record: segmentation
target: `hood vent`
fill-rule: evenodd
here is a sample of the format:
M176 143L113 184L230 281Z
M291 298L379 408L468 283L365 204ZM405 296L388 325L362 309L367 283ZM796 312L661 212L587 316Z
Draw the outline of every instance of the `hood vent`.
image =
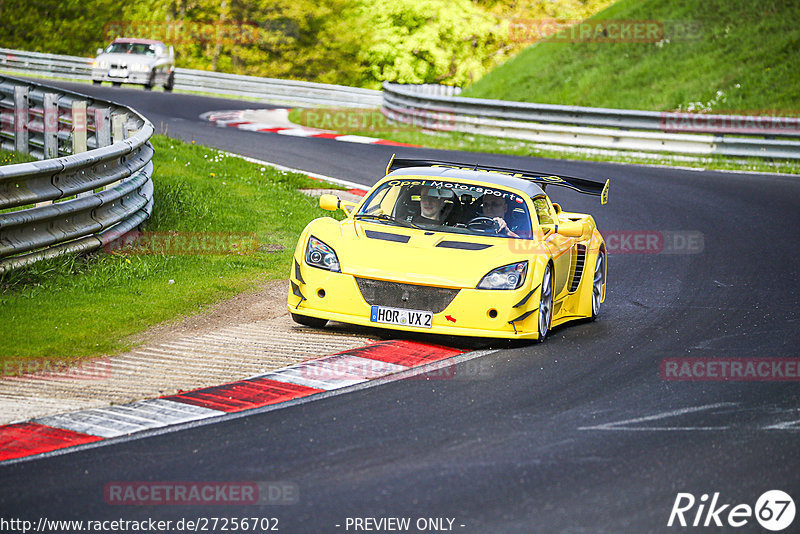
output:
M368 238L384 240L389 241L402 243L406 243L410 240L410 236L390 233L371 230L366 230L365 233Z
M439 247L466 250L483 250L494 245L487 244L470 242L452 241L444 240L446 241L442 241L435 246Z

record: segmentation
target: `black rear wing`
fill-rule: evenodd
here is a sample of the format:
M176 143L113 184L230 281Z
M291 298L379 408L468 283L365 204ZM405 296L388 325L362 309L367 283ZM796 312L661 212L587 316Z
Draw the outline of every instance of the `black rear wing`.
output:
M525 171L516 169L458 162L451 162L432 160L397 158L393 155L387 166L386 174L398 169L412 167L445 167L470 170L488 171L525 179L534 182L544 190L547 185L562 186L584 194L599 196L602 204L607 204L610 179L604 182L598 182L582 178L532 171Z

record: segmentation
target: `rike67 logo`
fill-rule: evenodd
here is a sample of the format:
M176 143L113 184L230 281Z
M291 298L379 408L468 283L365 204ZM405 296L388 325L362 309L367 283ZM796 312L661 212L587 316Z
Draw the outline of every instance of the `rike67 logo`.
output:
M722 501L717 491L710 498L708 494L703 494L698 501L692 493L678 493L675 500L667 523L668 527L676 526L687 527L721 527L725 526L737 528L750 524L754 517L762 528L775 532L781 531L789 527L794 520L796 511L793 499L786 493L780 490L770 490L761 495L756 502L754 507L744 503L733 505Z

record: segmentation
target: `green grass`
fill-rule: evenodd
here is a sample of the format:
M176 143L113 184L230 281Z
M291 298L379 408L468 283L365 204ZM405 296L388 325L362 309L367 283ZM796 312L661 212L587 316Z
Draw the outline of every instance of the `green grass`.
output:
M0 150L0 166L9 165L37 161L35 158L27 154L23 154L2 150ZM0 214L12 212L20 210L31 206L22 206L20 207L0 209Z
M652 158L629 155L605 155L592 152L565 152L539 148L532 142L508 138L501 138L456 132L431 132L404 125L394 125L381 118L379 110L359 110L330 108L306 109L293 109L289 114L289 119L293 122L307 126L334 130L340 133L367 136L438 149L515 155L533 157L655 165L678 166L704 169L800 174L800 163L788 160L774 162L753 158L747 159L741 158L733 159L717 156L693 160L667 155L656 156Z
M800 107L800 72L797 61L800 56L800 4L791 0L767 0L760 2L745 0L621 0L589 20L655 20L665 23L665 38L659 42L637 43L606 43L541 41L531 46L466 89L463 96L543 103L662 111L696 109L713 112L758 114L769 113L796 115ZM680 35L671 21L689 21L698 25L699 30Z
M152 140L155 150L154 164L155 204L154 214L143 230L151 232L255 234L261 248L253 253L218 255L114 254L99 252L83 256L65 256L0 275L0 321L3 325L0 361L30 358L49 358L69 360L79 357L114 353L131 347L131 336L161 322L196 313L215 302L256 287L264 280L287 278L298 234L310 219L331 213L319 209L317 199L298 192L297 188L318 188L326 185L302 175L285 173L226 156L216 150L156 135Z
M21 154L4 150L0 150L0 166L7 165L11 165L21 163L36 161L36 159L26 154Z

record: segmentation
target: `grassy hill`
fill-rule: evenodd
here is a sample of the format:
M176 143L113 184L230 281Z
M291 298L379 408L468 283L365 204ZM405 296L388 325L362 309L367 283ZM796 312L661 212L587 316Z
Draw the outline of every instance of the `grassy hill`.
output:
M569 42L568 33L535 43L470 86L462 96L531 102L632 109L797 114L800 108L800 4L793 0L621 0L588 20L655 21L665 31L647 42L588 42L580 37ZM596 25L588 23L585 28L594 29Z

